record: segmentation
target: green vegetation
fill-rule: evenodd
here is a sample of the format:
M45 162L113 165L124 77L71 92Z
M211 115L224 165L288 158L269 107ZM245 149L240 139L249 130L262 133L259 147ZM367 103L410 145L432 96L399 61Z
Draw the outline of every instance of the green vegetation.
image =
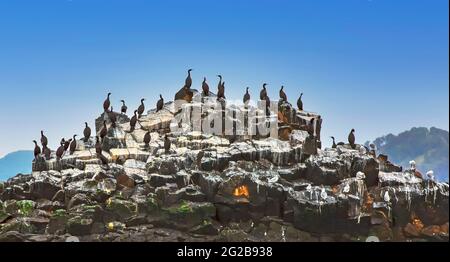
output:
M16 203L18 208L19 213L23 215L24 216L29 216L33 210L34 208L34 201L28 200L21 200Z

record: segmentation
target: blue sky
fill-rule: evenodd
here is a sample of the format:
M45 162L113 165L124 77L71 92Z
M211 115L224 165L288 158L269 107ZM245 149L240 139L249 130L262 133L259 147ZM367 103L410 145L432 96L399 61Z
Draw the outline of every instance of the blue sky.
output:
M216 74L221 73L227 84L227 97L241 99L245 86L250 86L253 97L258 96L262 82L269 83L269 95L277 98L279 87L283 84L290 101L295 103L299 93L303 91L305 109L321 113L324 119L322 132L324 138L333 135L339 140L345 140L350 129L355 127L358 143L392 132L397 133L413 126L435 126L448 130L449 88L448 0L321 0L309 1L265 0L215 1L71 0L10 1L0 0L0 120L0 155L20 149L33 149L32 139L39 139L39 130L45 130L54 147L61 137L70 137L74 133L82 134L83 124L87 120L92 126L94 118L100 114L105 94L111 90L113 105L118 109L120 99L125 99L131 109L136 107L141 97L147 98L147 106L154 106L158 93L170 99L183 83L187 68L193 68L194 87L199 88L203 76L207 77L211 86L216 87Z

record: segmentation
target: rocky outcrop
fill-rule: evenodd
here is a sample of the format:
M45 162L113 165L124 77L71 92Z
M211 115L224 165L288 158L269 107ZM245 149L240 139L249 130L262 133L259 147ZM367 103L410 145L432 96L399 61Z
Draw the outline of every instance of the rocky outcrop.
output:
M279 127L285 138L255 137L204 134L195 128L195 121L188 121L181 131L169 132L176 114L172 103L167 103L162 111L156 112L152 110L142 117L133 132L129 132L129 118L118 113L116 125L113 129L107 115L103 113L96 121L97 131L106 119L109 130L103 142L103 156L110 162L105 166L96 158L93 138L86 143L78 139L76 152L72 155L65 155L61 160L38 158L34 161L32 174L16 176L0 184L0 241L365 241L370 235L382 241L448 241L448 212L449 184L422 179L408 170L403 171L387 160L370 155L358 145L354 150L346 144L333 149L320 149L320 131L322 120L319 115L304 111L298 112L287 103L279 105L281 113L278 117ZM145 130L151 130L151 142L147 147L143 142ZM167 133L172 147L167 153L164 148L164 137ZM199 103L194 96L192 103L183 103L183 107L195 107ZM312 119L314 126L308 126Z

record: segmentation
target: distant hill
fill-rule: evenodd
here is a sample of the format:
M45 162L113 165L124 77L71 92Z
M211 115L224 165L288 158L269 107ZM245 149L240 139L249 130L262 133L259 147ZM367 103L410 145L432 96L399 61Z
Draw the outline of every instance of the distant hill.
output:
M18 151L8 154L2 158L0 158L0 181L4 181L13 176L19 173L31 173L31 163L33 159L33 151L28 151L24 150L22 151Z
M415 127L410 130L403 132L397 135L390 134L376 139L372 142L378 147L378 153L387 154L391 162L401 165L405 167L409 167L409 160L415 160L418 169L424 174L429 170L433 170L435 175L442 181L449 181L449 132L438 128L432 127L430 129L423 127ZM370 143L367 141L366 145Z

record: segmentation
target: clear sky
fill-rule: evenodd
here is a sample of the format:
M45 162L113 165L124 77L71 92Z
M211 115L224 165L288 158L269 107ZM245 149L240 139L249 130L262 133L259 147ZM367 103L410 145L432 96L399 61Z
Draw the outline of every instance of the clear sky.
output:
M241 99L246 86L250 86L253 97L257 96L263 82L269 83L269 97L277 97L279 88L283 84L290 101L295 103L299 93L304 92L305 110L319 112L323 117L323 139L333 134L339 140L345 140L350 129L355 127L358 143L392 132L397 133L415 126L435 126L448 130L449 122L449 55L448 0L291 0L182 1L116 0L0 0L0 155L20 149L33 149L32 140L40 137L39 130L45 129L53 147L63 137L71 137L75 131L81 136L85 120L92 125L94 118L100 114L106 92L111 91L113 104L118 110L120 99L126 99L130 108L136 107L141 97L147 98L147 106L155 104L158 94L171 99L184 82L187 68L193 68L194 87L199 88L203 75L208 78L211 87L215 87L217 82L215 75L219 73L225 77L227 97Z

